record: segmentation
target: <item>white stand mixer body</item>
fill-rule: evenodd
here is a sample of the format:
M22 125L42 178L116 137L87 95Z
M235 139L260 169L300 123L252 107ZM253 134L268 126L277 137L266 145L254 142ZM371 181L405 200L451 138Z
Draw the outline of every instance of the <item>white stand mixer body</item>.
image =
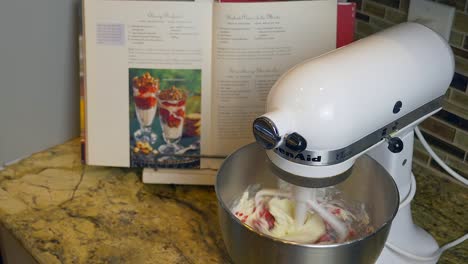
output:
M439 247L436 241L431 235L421 228L414 224L411 212L411 201L414 195L415 182L412 179L412 174L411 170L413 153L414 135L412 128L408 132L400 137L403 142L405 147L402 152L396 154L389 151L385 145L380 145L368 152L368 154L383 166L395 180L400 194L400 207L398 212L392 223L389 235L387 239L387 243L394 245L410 253L420 256L431 256ZM415 261L404 256L393 250L386 245L381 254L377 262L379 264L410 263L424 263L428 264L437 262L438 258L425 262Z
M254 133L258 142L262 142L272 163L288 174L282 179L301 186L316 187L305 183L324 181L348 170L360 155L367 153L383 166L396 182L402 203L394 220L387 242L386 246L377 263L410 263L415 262L390 248L397 247L415 255L430 257L438 249L438 245L429 234L414 224L411 216L410 201L413 197L415 185L411 171L414 137L413 128L440 109L440 104L453 76L454 68L454 58L450 47L444 39L426 27L413 23L403 23L347 46L295 66L281 77L272 88L267 99L267 113L254 122ZM390 143L393 139L399 139L397 151ZM436 263L436 258L425 263Z

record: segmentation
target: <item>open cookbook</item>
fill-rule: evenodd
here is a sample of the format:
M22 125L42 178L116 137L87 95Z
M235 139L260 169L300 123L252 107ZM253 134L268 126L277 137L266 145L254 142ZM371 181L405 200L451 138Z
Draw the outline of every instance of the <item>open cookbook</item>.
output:
M280 75L297 63L332 50L336 47L337 2L330 0L250 3L220 3L208 1L185 2L84 0L82 12L83 26L83 126L83 148L86 164L127 167L217 169L222 158L241 146L253 141L251 126L253 120L264 112L267 94Z

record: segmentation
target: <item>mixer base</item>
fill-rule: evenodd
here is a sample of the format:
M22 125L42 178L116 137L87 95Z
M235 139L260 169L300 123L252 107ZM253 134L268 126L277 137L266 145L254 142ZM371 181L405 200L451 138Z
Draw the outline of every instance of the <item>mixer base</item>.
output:
M411 259L397 252L392 249L387 245L386 245L383 250L376 263L379 264L411 263L426 264L436 264L439 258L432 258L430 261L429 259L424 261ZM428 244L432 244L432 249L433 247L432 242L436 241L431 241L432 237L430 239L423 242L419 239L418 242L413 244L412 248L407 247L401 248L407 252L417 252L423 250L425 250L424 245ZM436 248L433 252L438 248L436 243ZM425 232L424 230L421 231ZM430 234L425 233L428 235ZM412 253L415 254L417 253Z
M394 250L386 244L383 250L376 263L379 264L410 263L427 264L434 264L438 262L439 257L435 257L429 260L429 259L424 261L412 259L407 257L400 253ZM427 250L426 246L435 250L432 251L435 252L438 248L437 244L434 244L435 242L433 238L427 233L424 234L430 237L422 240L420 239L425 236L419 236L419 239L411 239L412 241L419 240L412 245L414 246L408 247L402 247L402 250L411 253L419 255L420 254L415 253L423 250ZM408 239L410 235L407 237L401 239ZM425 231L421 229L422 232L426 232ZM418 228L417 226L414 227Z
M419 263L428 264L437 263L440 256L434 254L439 248L438 244L430 234L418 226L413 223L410 203L414 196L416 184L414 177L412 174L410 194L400 204L399 210L394 220L385 246L376 263L381 264L406 263ZM406 256L398 251L402 251L416 256L419 260Z

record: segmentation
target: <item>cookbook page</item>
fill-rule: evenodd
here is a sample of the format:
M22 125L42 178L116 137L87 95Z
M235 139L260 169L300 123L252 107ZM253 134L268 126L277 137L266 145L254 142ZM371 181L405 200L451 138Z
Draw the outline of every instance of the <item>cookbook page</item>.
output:
M336 1L325 0L311 1L277 2L255 3L214 3L213 34L214 41L213 94L212 100L213 118L212 124L213 130L213 136L211 142L211 148L215 154L228 154L237 148L254 140L252 134L252 120L264 113L266 98L270 89L281 74L294 65L304 60L317 56L334 49L336 44Z
M84 7L86 68L86 124L87 158L88 164L114 166L190 168L199 168L200 158L174 157L179 154L197 156L205 149L210 129L209 118L201 118L210 114L211 88L212 2L120 1L84 0Z

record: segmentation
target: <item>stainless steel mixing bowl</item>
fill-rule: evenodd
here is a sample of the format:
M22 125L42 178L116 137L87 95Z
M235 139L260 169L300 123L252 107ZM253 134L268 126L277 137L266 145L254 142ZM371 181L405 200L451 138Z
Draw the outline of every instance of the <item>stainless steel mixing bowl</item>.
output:
M368 214L376 231L369 235L360 239L339 244L325 245L301 244L270 237L254 230L240 221L231 213L230 209L236 199L252 184L260 184L264 187L271 188L276 188L278 179L270 168L271 164L264 150L254 143L241 148L228 157L224 162L218 173L215 187L218 200L218 207L219 219L224 241L231 258L235 263L242 264L254 263L258 264L267 263L337 263L341 264L350 263L375 263L383 248L394 217L397 212L399 204L399 196L397 188L392 178L383 167L370 157L365 155L359 158L355 163L352 174L348 179L336 186L343 192L344 198L363 202L366 206Z

